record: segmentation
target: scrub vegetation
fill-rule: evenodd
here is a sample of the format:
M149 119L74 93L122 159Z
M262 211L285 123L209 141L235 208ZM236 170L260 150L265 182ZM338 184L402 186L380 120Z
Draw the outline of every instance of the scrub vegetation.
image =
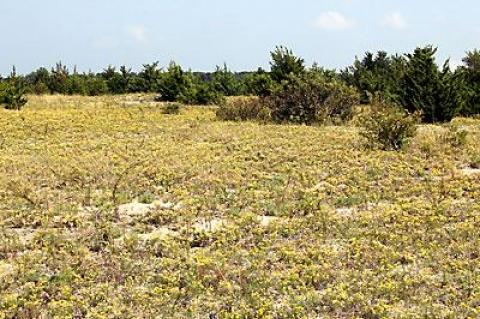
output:
M357 116L342 126L275 125L256 122L227 122L216 119L214 107L181 107L177 115L165 114L168 105L154 102L153 95L109 97L30 96L28 105L19 112L0 110L0 318L426 318L475 318L479 316L480 208L480 120L456 118L450 125L421 125L405 147L396 152L365 148Z
M42 69L24 77L13 72L0 82L0 145L0 319L61 318L480 318L480 134L478 77L479 51L469 52L463 67L453 71L435 64L435 47L419 48L409 55L368 54L340 73L316 66L306 67L303 60L282 46L271 53L271 71L260 70L244 74L232 73L225 65L208 74L186 71L173 61L165 71L153 62L138 73L111 67L98 74L71 73L60 63L51 71Z

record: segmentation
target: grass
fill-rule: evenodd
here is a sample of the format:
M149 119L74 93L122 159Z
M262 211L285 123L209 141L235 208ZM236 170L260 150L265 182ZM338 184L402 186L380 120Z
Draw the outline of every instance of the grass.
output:
M476 318L480 317L480 174L462 172L480 156L480 120L454 120L470 133L466 142L459 148L444 142L445 127L425 126L403 152L365 151L356 127L318 127L263 125L249 122L239 123L216 121L214 108L186 107L178 116L170 116L148 98L126 96L97 98L50 96L33 98L22 112L0 110L0 318Z

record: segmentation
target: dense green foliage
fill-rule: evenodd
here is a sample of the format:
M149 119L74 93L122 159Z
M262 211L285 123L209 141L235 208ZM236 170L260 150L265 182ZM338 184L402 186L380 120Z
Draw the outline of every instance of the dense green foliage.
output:
M271 109L272 119L278 122L292 122L296 123L309 124L325 122L331 120L338 121L343 121L349 118L352 113L353 106L358 103L358 94L354 89L347 86L343 83L334 81L330 81L317 73L306 73L299 76L291 75L269 96L265 99L265 103Z
M464 86L467 92L467 100L463 107L461 111L462 115L473 115L480 114L480 51L474 50L475 51L467 52L467 56L463 59L464 65L460 70L464 80Z
M376 56L368 51L362 60L356 59L352 66L341 72L341 76L347 83L356 87L359 91L361 95L361 103L366 104L371 102L374 95L381 94L385 100L392 102L398 101L402 88L399 84L404 74L406 65L406 59L402 56L395 55L390 57L385 51L379 51Z
M447 62L443 65L443 70L439 70L434 57L437 49L430 46L423 48L417 48L414 53L407 55L408 60L403 81L402 104L409 112L421 111L424 121L429 123L450 121L459 112L462 107L463 101L462 84L460 79L451 72Z
M271 77L270 74L261 68L260 68L255 72L247 75L244 80L244 87L246 95L253 95L262 97L270 95L275 87L275 83Z
M285 80L288 80L291 75L297 76L302 75L305 71L304 61L302 58L295 56L291 50L282 46L277 46L275 51L271 52L271 76L273 80L279 83Z
M0 83L0 104L4 105L6 109L15 110L19 110L28 102L25 96L26 88L23 78L17 77L16 73L14 68L7 82Z
M41 68L23 77L19 77L26 86L26 93L39 94L97 95L148 92L159 94L158 101L175 101L187 104L220 104L225 96L238 96L247 95L258 96L266 99L273 95L286 94L286 88L291 93L295 83L299 89L298 79L314 78L313 74L317 74L326 86L335 86L344 89L348 86L355 88L360 95L360 103L369 104L375 96L381 96L383 100L402 106L409 112L421 112L423 122L447 122L457 115L471 116L480 114L480 53L477 49L467 53L463 61L464 65L454 70L450 69L448 60L440 67L435 60L436 48L432 46L418 47L412 54L392 55L380 50L377 54L367 52L361 59L356 58L353 65L339 72L335 70L327 70L315 63L310 67L306 67L304 59L293 54L292 50L279 45L270 54L270 71L259 69L253 72L232 72L225 63L212 72L195 72L184 70L179 64L172 62L166 68L162 68L158 62L143 65L139 72L135 72L125 66L118 68L109 66L99 73L80 73L74 68L72 73L63 63L58 63L51 70ZM310 122L312 111L299 112L296 104L296 110L282 110L277 117L283 121L291 116L300 122ZM304 99L303 104L313 103L316 98L311 96ZM316 109L314 105L305 105L305 109ZM282 106L288 108L292 101ZM316 92L318 96L324 93Z
M194 95L193 89L194 83L193 79L191 74L183 71L182 67L173 62L171 62L167 70L167 71L157 84L157 91L160 95L159 94L159 98L164 101L172 102L176 101L187 102L192 100Z

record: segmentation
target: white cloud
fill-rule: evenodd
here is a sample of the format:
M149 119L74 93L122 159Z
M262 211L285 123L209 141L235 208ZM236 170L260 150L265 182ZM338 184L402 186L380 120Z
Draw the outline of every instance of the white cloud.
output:
M128 28L128 32L129 34L133 39L134 40L139 43L146 43L148 42L147 29L142 25L135 25L137 26L132 26Z
M408 27L408 23L401 13L397 12L395 12L387 15L383 18L382 25L396 30L403 30L407 28Z
M335 11L323 12L315 21L314 24L315 27L326 30L342 30L347 29L353 26L354 22L346 17L342 14Z

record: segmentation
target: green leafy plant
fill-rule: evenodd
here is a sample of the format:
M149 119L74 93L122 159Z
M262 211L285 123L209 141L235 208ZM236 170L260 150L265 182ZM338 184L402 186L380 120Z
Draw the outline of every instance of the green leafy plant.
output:
M183 70L181 66L172 61L169 66L166 72L162 74L162 76L158 84L158 93L160 94L159 98L163 101L172 102L179 101L186 102L190 102L193 100L194 92L193 93L194 87L193 78L191 74Z
M163 112L164 114L175 115L180 113L181 105L182 104L175 102L171 102L173 103L167 103L163 108Z
M438 49L428 45L427 47L415 49L414 53L407 55L408 60L405 73L403 80L402 105L410 112L421 111L423 121L428 123L441 122L448 122L458 113L464 103L464 93L462 89L462 82L460 77L450 71L448 59L445 63L441 71L435 62L435 55Z
M306 71L303 59L294 55L292 50L282 46L277 46L275 50L271 54L271 75L272 79L278 83L289 79L293 74L298 76L302 74Z
M244 86L245 94L250 95L260 96L262 97L270 95L274 89L276 82L274 82L270 74L265 71L260 67L256 72L248 74L244 79Z
M462 77L466 91L467 100L460 111L461 115L466 116L470 116L480 114L480 50L474 50L467 53L464 59L462 60L464 65L460 67L457 71Z
M167 72L163 73L157 87L159 95L157 100L171 102L179 102L187 104L197 104L201 105L216 104L221 102L223 96L221 92L215 89L213 82L207 83L196 77L190 71L186 72L178 65L174 62L171 62L167 70Z
M358 93L354 89L334 80L329 80L317 73L307 73L300 76L295 76L291 75L286 81L269 96L265 98L265 103L271 110L273 119L277 122L287 122L300 123L310 125L316 123L324 123L328 121L339 122L347 120L352 114L353 106L359 102Z
M215 71L212 75L211 84L211 88L222 95L227 96L236 96L240 95L241 89L241 82L237 80L234 73L229 70L226 64L221 67L217 66Z
M194 86L192 93L189 100L182 101L185 103L201 105L216 105L222 103L224 97L223 93L215 88L213 83L209 82L203 82L199 79L195 79Z
M4 105L6 109L13 110L20 110L28 101L25 95L27 88L23 79L18 77L14 69L8 81L4 83L0 88L0 103Z
M399 151L407 143L409 139L415 136L420 117L419 113L411 114L396 106L378 104L372 106L371 111L365 113L360 117L360 121L362 128L360 134L366 141L367 148L377 148L383 150L392 150Z
M468 135L469 135L467 130L463 129L459 126L457 125L451 124L447 126L447 130L443 136L443 141L448 144L455 148L458 148L463 146L467 143L468 139Z

